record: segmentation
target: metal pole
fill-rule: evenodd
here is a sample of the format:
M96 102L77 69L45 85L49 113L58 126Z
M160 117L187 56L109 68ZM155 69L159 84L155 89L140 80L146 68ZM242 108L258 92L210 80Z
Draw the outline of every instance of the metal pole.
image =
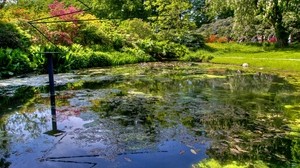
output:
M56 113L55 96L54 80L53 65L53 58L52 54L54 53L46 53L46 55L48 62L48 71L49 79L50 95L51 108L52 122L52 131L57 131Z

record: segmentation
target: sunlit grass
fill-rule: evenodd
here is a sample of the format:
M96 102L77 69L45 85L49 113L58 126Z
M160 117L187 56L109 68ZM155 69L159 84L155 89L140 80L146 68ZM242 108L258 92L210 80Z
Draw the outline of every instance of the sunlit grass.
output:
M241 65L244 63L248 63L250 67L254 67L262 69L272 70L295 71L300 72L300 49L294 48L277 49L271 46L267 47L260 46L246 45L234 43L222 43L224 44L216 43L207 44L212 50L212 55L215 57L210 61L213 63L225 64L236 65Z
M263 59L253 58L239 57L233 58L235 57L215 57L211 62L215 63L230 64L237 65L241 65L244 63L248 63L249 65L249 67L254 67L262 69L271 70L296 71L300 71L300 60L298 61L290 60L270 59L271 58Z
M214 159L206 159L201 162L193 166L195 168L247 168L251 167L258 168L268 168L268 165L262 161L259 160L250 162L241 162L233 161L229 163L225 164L221 164L221 163Z

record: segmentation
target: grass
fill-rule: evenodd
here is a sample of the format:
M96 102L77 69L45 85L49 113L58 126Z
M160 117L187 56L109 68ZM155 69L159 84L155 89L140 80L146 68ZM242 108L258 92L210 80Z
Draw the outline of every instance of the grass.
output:
M208 52L207 55L212 55L214 58L210 62L217 64L215 68L220 69L224 67L229 67L229 69L234 70L238 69L239 70L244 69L251 72L253 69L253 73L258 70L261 72L268 72L275 73L280 76L284 77L284 79L295 87L297 91L293 91L291 97L296 97L299 95L300 83L300 47L290 47L282 49L278 49L271 46L258 46L242 44L232 43L209 43L204 51ZM223 163L217 160L213 159L208 159L201 161L197 164L193 165L193 167L198 168L206 168L217 167L227 168L258 167L262 168L267 167L278 167L278 165L273 164L258 160L256 161L241 162L237 161L227 162ZM297 138L299 137L300 125L300 120L296 118L299 114L300 107L296 102L295 104L291 103L284 106L285 109L284 114L285 116L289 116L289 126L291 129L289 135ZM249 66L248 68L243 68L241 65L248 62ZM199 58L202 55L198 54ZM296 167L299 166L295 164Z
M268 70L275 71L283 71L300 72L300 48L294 47L293 49L292 47L281 49L277 49L271 46L268 47L251 45L232 43L208 43L207 45L211 53L214 58L210 61L213 63L224 64L237 65L241 65L244 63L248 63L250 67Z

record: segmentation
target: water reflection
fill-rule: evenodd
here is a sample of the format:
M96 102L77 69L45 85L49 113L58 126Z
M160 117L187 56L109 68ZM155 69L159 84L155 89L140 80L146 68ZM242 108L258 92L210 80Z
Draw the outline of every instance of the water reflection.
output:
M291 121L295 121L297 115L296 105L300 103L299 88L280 77L261 73L245 74L236 71L218 70L207 70L197 66L191 66L172 64L151 65L145 66L120 67L111 69L91 70L81 73L71 82L57 86L57 103L58 129L65 131L61 137L49 137L44 134L51 126L51 117L49 109L49 99L44 86L38 87L18 87L22 90L7 89L1 92L4 101L0 101L2 110L0 135L1 139L1 165L11 161L11 167L17 167L27 165L34 167L74 166L79 167L100 167L104 164L108 167L187 167L207 157L216 159L220 161L241 160L245 161L261 160L271 165L284 165L299 164L299 137L289 136L292 128ZM20 103L17 108L11 101ZM19 93L10 95L6 93Z

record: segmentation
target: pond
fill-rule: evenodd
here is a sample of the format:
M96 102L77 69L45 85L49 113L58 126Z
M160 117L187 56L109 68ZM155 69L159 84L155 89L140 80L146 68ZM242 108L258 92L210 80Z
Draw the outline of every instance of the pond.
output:
M221 163L226 163L233 161L252 163L259 161L270 167L295 167L300 166L300 80L293 76L282 76L255 71L235 70L220 66L191 63L149 63L108 68L90 69L55 75L56 87L57 128L65 132L51 136L44 133L52 129L48 82L47 75L31 76L24 76L0 81L0 167L30 167L34 168L45 167L74 167L78 168L93 167L171 167L176 168L191 167L201 161L214 159Z

